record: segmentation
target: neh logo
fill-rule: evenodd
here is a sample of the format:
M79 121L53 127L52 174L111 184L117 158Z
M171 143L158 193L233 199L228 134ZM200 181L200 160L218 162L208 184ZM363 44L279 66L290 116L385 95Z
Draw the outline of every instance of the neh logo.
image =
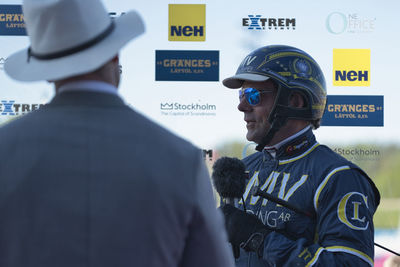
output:
M294 30L296 26L296 19L294 18L265 18L260 15L248 15L248 18L243 18L242 21L242 26L246 27L250 30L277 30L292 29Z
M38 109L45 105L41 104L25 104L15 103L15 100L1 100L0 103L0 115L12 115L10 116L18 115L22 115Z
M20 5L0 5L0 35L26 35L25 25L24 18L22 11L22 6Z
M370 49L333 49L333 86L370 86Z
M169 4L169 30L168 41L205 41L205 25L206 27L205 18L205 11L206 7L205 4Z

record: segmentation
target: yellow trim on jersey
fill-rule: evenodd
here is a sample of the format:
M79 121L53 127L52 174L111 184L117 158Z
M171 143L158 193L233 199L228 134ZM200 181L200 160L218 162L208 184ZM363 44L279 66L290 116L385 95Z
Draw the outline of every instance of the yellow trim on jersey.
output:
M373 266L373 260L366 254L360 251L353 248L342 246L332 246L330 247L325 247L327 248L320 247L316 252L313 258L307 263L306 267L310 267L314 265L318 259L320 254L325 250L329 252L343 252L351 254L358 257L367 262L372 266Z
M326 247L325 250L332 252L344 252L357 256L362 259L366 261L367 261L372 267L374 263L371 257L370 257L366 254L360 251L353 248L342 246L332 246L330 247Z
M306 156L310 153L317 147L319 146L319 143L315 143L313 146L302 154L298 156L291 159L285 160L281 160L279 161L279 165L282 165L290 163L302 158Z
M258 177L259 171L255 171L253 175L250 179L247 185L246 186L245 193L244 191L243 198L245 202L249 194L251 188L254 184L256 181L257 179L257 185L258 183ZM242 198L241 200L240 198L239 204L243 204Z
M322 247L320 247L316 252L313 258L309 261L305 267L308 267L313 265L317 260L321 252L323 252L324 248Z
M315 211L317 211L318 205L318 199L321 192L322 191L329 180L334 174L340 171L347 170L351 168L348 166L342 166L337 168L336 168L327 175L322 182L318 187L314 196L314 205Z

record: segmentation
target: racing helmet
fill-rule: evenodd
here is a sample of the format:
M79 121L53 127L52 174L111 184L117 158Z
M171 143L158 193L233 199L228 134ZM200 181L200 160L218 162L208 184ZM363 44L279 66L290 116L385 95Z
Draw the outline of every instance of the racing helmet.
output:
M275 133L285 124L288 119L298 119L312 121L319 121L322 117L325 107L327 94L325 80L323 73L317 62L308 54L302 50L294 47L283 45L269 45L255 50L245 57L238 68L235 75L223 80L224 87L233 88L240 88L244 81L250 81L259 82L271 79L277 84L278 90L274 105L268 119L271 124L271 126L262 143L256 149L261 150L272 138ZM305 102L305 106L301 108L291 107L289 104L290 97L295 92L300 93L303 97Z

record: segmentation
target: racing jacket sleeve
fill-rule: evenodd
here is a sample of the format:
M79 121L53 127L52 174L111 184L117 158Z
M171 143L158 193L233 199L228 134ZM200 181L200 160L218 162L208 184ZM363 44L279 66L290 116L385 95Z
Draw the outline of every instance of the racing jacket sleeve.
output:
M360 170L346 166L342 166L333 170L325 177L316 190L313 200L317 217L316 222L316 236L314 241L310 242L303 237L296 240L291 240L276 232L269 234L264 241L263 259L273 266L373 266L374 248L374 238L373 215L379 202L379 197L374 190L374 185L369 183L369 178L365 177Z

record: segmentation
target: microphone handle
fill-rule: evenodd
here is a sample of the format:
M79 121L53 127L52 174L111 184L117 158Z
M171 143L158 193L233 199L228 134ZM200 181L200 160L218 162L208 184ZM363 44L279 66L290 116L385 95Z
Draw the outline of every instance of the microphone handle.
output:
M253 195L258 196L260 196L273 202L279 204L296 212L302 214L306 216L314 219L315 216L312 214L308 212L303 210L296 206L284 200L278 198L270 194L263 191L258 188L255 194Z
M234 206L236 208L238 208L239 207L238 200L237 198L223 198L223 201L226 206L228 204ZM240 256L240 247L236 245L231 244L233 254L235 259L238 259Z
M296 212L304 215L311 218L315 218L315 216L310 213L307 212L302 210L298 207L288 202L278 198L257 188L255 193L253 195L262 197L290 209ZM390 249L379 244L374 242L374 245L379 247L397 256L400 256L400 253L398 253Z
M230 244L232 245L232 249L233 253L235 259L238 259L240 256L240 247L236 245Z
M228 204L233 206L237 208L239 207L239 199L237 198L224 198L225 205L226 204Z

